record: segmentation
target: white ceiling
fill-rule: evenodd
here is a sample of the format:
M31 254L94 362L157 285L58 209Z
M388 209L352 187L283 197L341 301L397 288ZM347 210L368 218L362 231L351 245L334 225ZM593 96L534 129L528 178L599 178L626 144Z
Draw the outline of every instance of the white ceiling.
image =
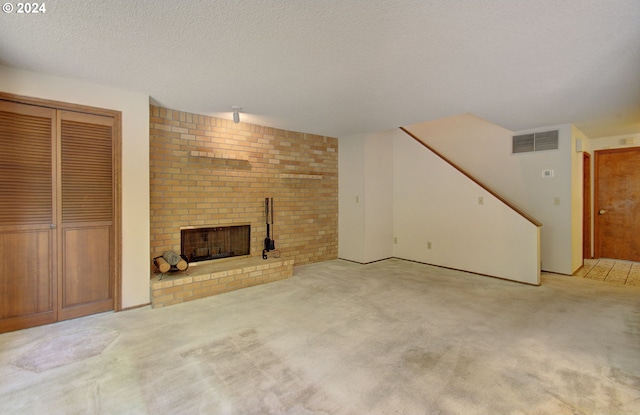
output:
M217 0L165 0L155 1L107 0L48 0L45 14L31 15L4 12L0 17L0 64L104 84L149 94L154 104L189 112L231 118L231 105L242 106L241 121L281 128L338 137L377 131L463 113L472 113L513 131L572 122L591 138L640 133L640 0Z

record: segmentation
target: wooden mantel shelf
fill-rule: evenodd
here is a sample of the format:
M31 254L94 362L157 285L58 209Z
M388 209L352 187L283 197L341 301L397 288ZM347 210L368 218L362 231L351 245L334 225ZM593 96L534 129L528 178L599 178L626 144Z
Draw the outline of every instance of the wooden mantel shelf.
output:
M278 177L286 179L299 179L316 180L320 180L324 177L323 176L319 174L309 174L289 173L283 173Z
M212 159L225 160L232 160L247 161L248 157L244 154L242 154L235 152L218 152L218 153L210 151L203 151L193 150L189 153L191 157L195 157Z

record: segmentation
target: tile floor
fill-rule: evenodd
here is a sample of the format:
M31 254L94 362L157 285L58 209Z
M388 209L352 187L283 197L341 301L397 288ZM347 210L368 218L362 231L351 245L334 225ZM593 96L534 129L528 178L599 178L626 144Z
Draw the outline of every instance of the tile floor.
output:
M598 259L585 259L583 268L577 271L573 276L583 278L601 281L613 284L640 286L640 263L613 259L600 258Z

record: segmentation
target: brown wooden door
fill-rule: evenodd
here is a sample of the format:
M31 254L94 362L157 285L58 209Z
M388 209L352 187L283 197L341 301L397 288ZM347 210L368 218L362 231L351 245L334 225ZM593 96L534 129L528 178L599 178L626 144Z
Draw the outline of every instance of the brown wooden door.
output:
M597 257L611 258L636 261L640 261L640 147L630 148L595 151L595 245Z
M51 109L0 101L0 194L0 332L53 322L57 320L56 275L56 251L55 247L56 231L56 188L55 184L56 156L55 137L56 111Z
M61 111L59 129L61 148L60 190L59 241L60 251L59 270L61 277L61 289L59 293L60 320L114 309L113 277L115 251L114 222L114 142L113 138L114 120L110 117Z
M117 267L119 255L119 234L117 230L118 193L116 183L118 166L119 142L116 138L117 123L114 117L97 115L0 100L0 238L0 333L114 309Z

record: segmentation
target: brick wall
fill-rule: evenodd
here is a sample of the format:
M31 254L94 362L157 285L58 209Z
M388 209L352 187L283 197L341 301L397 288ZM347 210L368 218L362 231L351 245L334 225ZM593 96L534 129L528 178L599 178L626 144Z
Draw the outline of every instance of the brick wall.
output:
M180 226L208 226L251 223L251 256L261 255L266 231L264 215L264 197L273 197L275 206L274 231L272 236L283 257L294 259L296 265L338 258L338 139L243 123L235 124L230 120L222 119L150 106L150 187L151 209L151 256L157 257L167 250L180 251Z

